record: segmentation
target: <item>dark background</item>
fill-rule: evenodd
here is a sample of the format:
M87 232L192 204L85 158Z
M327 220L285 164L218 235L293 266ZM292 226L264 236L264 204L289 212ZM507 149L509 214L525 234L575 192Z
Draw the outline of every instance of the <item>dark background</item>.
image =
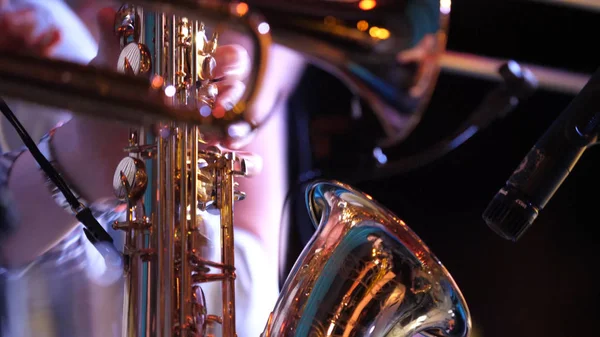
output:
M383 180L356 185L403 218L430 247L452 273L468 302L473 318L474 336L497 337L514 337L537 336L555 337L597 335L596 321L600 311L596 304L600 294L594 278L598 262L596 248L600 240L591 230L598 221L596 209L600 208L600 200L596 191L600 186L600 153L598 148L590 148L523 238L517 244L502 240L488 229L480 217L483 210L532 146L571 100L573 95L540 90L506 118L495 123L454 152L433 164L414 172ZM592 73L600 64L600 53L596 46L600 32L600 13L573 8L526 1L453 0L448 49L584 73ZM433 124L440 126L456 123L457 117L474 109L486 92L494 87L496 83L442 72L426 118L435 119ZM320 110L339 109L336 102L327 99L318 102ZM313 82L314 89L332 92L331 82ZM439 132L432 126L430 132Z

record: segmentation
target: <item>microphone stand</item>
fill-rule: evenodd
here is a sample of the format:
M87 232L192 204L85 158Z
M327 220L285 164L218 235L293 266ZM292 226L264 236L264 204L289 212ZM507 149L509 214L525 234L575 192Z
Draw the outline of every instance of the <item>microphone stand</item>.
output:
M103 257L105 260L107 268L121 269L123 264L123 258L118 250L114 246L112 237L106 231L94 216L90 208L86 205L81 204L62 177L40 151L23 126L6 103L0 96L0 110L13 126L36 161L49 178L57 187L64 196L74 212L77 219L84 227L84 233L88 239ZM0 215L6 214L6 219L0 218L1 221L16 222L16 215L3 209L12 209L8 194L5 195L0 195L1 199Z
M416 154L390 161L382 149L376 148L372 154L377 163L370 173L360 172L351 175L349 183L356 183L368 180L377 180L404 173L418 169L436 161L465 143L498 119L505 117L516 108L519 103L528 99L538 89L538 81L530 70L521 66L516 61L510 61L501 65L498 71L503 80L502 84L487 94L479 105L469 116L465 122L450 135Z

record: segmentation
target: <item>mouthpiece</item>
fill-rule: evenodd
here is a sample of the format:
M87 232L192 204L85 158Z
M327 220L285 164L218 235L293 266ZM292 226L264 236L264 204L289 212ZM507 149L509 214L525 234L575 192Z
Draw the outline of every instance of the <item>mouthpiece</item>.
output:
M496 194L483 213L483 218L486 223L495 233L508 240L516 242L520 237L533 223L537 217L540 210L527 200L528 198L511 185L506 185Z

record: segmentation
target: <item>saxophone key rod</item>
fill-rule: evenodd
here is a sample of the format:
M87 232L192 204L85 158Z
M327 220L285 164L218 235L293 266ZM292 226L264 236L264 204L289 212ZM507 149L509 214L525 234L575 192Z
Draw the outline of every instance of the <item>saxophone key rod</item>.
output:
M234 173L235 155L232 153L226 153L221 156L217 175L220 182L220 201L218 206L220 210L221 236L221 257L223 265L231 267L235 266L234 259L234 235L233 226L234 214L233 210L234 186ZM236 337L235 322L236 322L235 311L235 270L232 268L223 268L223 272L226 276L222 282L223 321L222 326L222 337Z

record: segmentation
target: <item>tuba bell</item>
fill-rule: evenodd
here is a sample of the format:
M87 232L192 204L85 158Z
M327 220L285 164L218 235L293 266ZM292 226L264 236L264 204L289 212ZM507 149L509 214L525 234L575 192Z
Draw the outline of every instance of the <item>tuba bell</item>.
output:
M422 37L432 36L435 51L443 50L449 7L442 1L377 2L379 7L370 11L351 1L264 1L234 2L211 0L140 0L121 6L115 18L115 31L121 42L121 56L114 72L62 62L9 53L0 55L0 94L130 124L131 130L125 156L115 171L113 186L117 197L127 204L126 220L114 223L113 228L125 232L125 276L122 337L208 336L236 337L234 235L234 203L246 198L236 187L237 177L252 176L251 165L233 153L205 145L208 141L247 136L266 122L249 119L244 113L260 89L269 45L273 39L305 54L309 59L340 76L361 97L372 106L378 119L386 126L382 144L392 144L404 138L417 123L435 83L437 72L434 58L428 58L416 66L397 66L397 52L416 47ZM263 336L412 336L418 332L438 336L464 337L469 335L471 321L467 305L452 277L418 237L396 216L373 201L371 197L334 180L314 183L307 193L307 204L317 232L302 253L287 280L273 313L267 318ZM213 55L223 26L245 32L254 43L253 71L244 98L221 117L212 113L216 91L212 74L215 64ZM221 286L222 311L216 312L206 305L203 284L216 282ZM201 217L207 212L219 218L219 233L213 236ZM218 262L209 258L209 241L216 236L220 247ZM408 129L398 130L393 122L402 116L410 120ZM432 23L427 29L414 24L418 17Z

